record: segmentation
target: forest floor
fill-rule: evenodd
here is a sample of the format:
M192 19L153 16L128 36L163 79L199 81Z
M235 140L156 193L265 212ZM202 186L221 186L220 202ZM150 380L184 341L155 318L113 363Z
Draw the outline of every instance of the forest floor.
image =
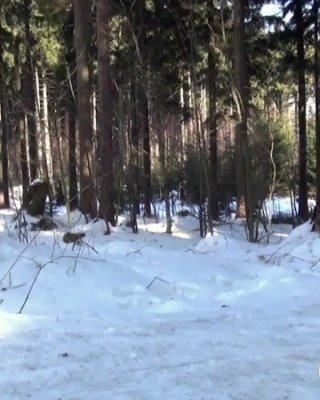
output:
M165 224L140 221L140 233L135 235L123 224L113 229L111 236L105 236L103 222L84 224L78 214L73 215L77 229L86 231L85 242L79 246L65 245L62 240L65 216L57 216L58 227L55 232L28 232L29 244L18 242L11 211L2 211L0 217L0 394L1 400L151 400L156 399L191 400L319 400L320 393L320 237L310 231L310 224L302 225L291 233L289 227L277 226L270 244L248 244L240 224L227 224L217 228L214 236L199 240L198 221L194 217L175 218L173 236L165 235ZM36 281L25 305L25 300L36 276Z

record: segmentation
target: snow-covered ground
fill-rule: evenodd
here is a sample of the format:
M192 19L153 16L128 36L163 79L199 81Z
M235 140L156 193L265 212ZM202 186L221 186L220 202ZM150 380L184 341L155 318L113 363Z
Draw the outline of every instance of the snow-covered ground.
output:
M82 220L77 214L73 216L78 228L87 232L82 246L65 245L61 238L65 228L64 215L57 218L57 232L28 232L29 244L18 242L10 213L3 211L0 217L0 342L1 350L0 373L0 400L118 400L186 399L201 400L320 400L320 261L320 237L310 231L310 225L306 224L289 233L288 228L279 225L270 245L247 244L240 224L220 226L213 237L199 240L198 221L192 217L176 218L172 237L165 233L165 224L141 221L139 234L135 235L123 224L114 229L110 236L105 236L103 222L97 222L81 226ZM25 299L38 273L38 277L26 303Z

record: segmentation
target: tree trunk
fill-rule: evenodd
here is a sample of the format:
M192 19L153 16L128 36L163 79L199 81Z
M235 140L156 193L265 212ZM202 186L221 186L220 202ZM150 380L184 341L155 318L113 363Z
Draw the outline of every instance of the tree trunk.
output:
M4 208L9 207L9 198L8 175L8 163L7 142L9 135L9 126L8 119L9 115L8 106L8 100L5 79L5 74L3 62L3 48L0 42L0 89L1 93L0 97L1 101L0 102L1 112L0 116L1 128L0 153L0 208Z
M67 134L69 145L69 201L70 211L75 210L78 206L77 170L76 151L76 128L75 105L72 98L70 98L67 104L66 109L66 114L65 119Z
M44 163L44 169L46 178L48 181L50 186L50 190L54 189L53 188L53 167L52 156L50 135L49 124L48 98L48 88L47 79L44 71L42 77L43 78L42 87L42 98L43 104L42 113L43 111L42 118L43 122L42 124L43 144L43 148L42 155Z
M235 97L238 114L238 122L236 126L236 158L237 162L236 169L237 186L238 214L239 217L246 217L248 231L249 233L249 241L254 241L254 227L253 212L251 196L251 184L249 164L248 147L247 117L248 113L247 107L248 97L247 66L246 68L246 49L245 26L245 8L246 0L234 0L234 47L235 69Z
M39 70L37 66L34 68L35 90L35 99L36 103L35 112L36 110L35 119L35 132L37 140L37 144L38 176L42 181L46 179L45 175L44 154L43 134L43 130L41 126L42 121L41 118L41 100L40 85Z
M112 127L113 121L113 107L112 84L109 49L110 45L109 29L110 11L110 2L105 0L97 0L96 6L97 18L97 33L98 55L98 94L99 98L98 117L98 126L99 170L100 194L100 204L99 215L105 219L106 223L110 222L113 226L115 223L114 193L113 158L113 131Z
M133 203L133 212L136 214L140 214L140 205L139 196L140 192L139 177L139 130L137 114L137 96L136 85L137 83L136 76L133 76L131 83L130 101L131 107L131 123L130 158L131 169L130 173L132 174L132 194L129 195L134 198L130 199Z
M152 192L151 185L151 157L150 134L149 119L148 78L148 58L147 35L146 25L147 21L145 0L140 0L140 16L141 32L139 36L139 48L143 65L141 65L142 73L141 79L140 104L140 113L142 121L143 156L144 182L144 199L145 215L149 217L151 214Z
M245 54L245 38L244 15L244 0L234 0L234 50L235 72L235 97L237 102L236 106L238 113L238 121L236 125L236 174L237 196L238 205L237 206L237 216L241 218L246 218L245 197L245 169L242 151L242 145L244 137L247 135L247 127L246 106L244 102L243 96L245 96L246 87Z
M93 161L92 124L90 98L89 60L88 54L91 36L90 34L91 18L91 2L84 0L74 0L75 24L75 38L77 85L77 105L79 128L80 158L80 208L83 213L87 214L92 218L97 216L97 205L96 192L93 177Z
M296 0L295 13L295 17L297 29L296 35L297 45L298 81L298 102L299 124L299 218L305 221L309 218L308 206L307 170L307 147L306 124L306 97L305 74L305 61L304 38L304 23L301 0Z
M151 179L151 153L150 138L149 117L149 113L148 98L146 93L142 93L142 116L143 122L142 126L143 132L143 155L144 177L144 199L145 215L150 218L151 215L151 204L152 200Z
M320 65L319 42L319 0L314 0L314 14L315 18L314 37L314 68L315 90L315 121L316 143L316 207L314 219L313 224L313 230L319 232L320 232L320 75Z
M24 0L23 7L24 14L26 57L25 72L23 85L24 87L24 93L25 111L27 114L27 121L28 139L29 149L30 171L30 176L32 182L37 178L38 164L38 156L36 130L36 105L35 82L35 77L33 65L33 38L30 27L30 23L32 10L32 0Z
M209 106L208 126L209 136L209 185L208 192L209 214L209 218L212 220L219 220L218 193L218 165L217 142L217 116L216 103L217 75L215 45L213 27L213 11L211 6L212 2L208 1L208 18L209 36L208 59L208 84Z
M15 90L15 104L14 108L15 120L15 133L17 137L20 148L16 150L19 154L21 172L22 192L22 197L25 197L30 183L28 165L27 157L26 134L25 119L24 115L23 106L21 99L23 98L22 87L21 75L20 60L20 43L17 37L14 44L14 54L15 84L14 82Z
M71 74L76 68L76 60L73 43L74 43L74 7L72 4L64 29L64 39L66 50L65 58L66 58L66 65L67 91L65 106L65 115L64 119L65 127L65 136L68 140L69 166L69 192L68 194L70 211L75 210L78 206L78 188L77 165L76 129L76 110L75 97L76 83L75 74Z

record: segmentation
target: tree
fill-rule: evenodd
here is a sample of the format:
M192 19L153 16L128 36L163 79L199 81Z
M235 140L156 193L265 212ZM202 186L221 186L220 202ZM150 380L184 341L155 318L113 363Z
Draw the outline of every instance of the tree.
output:
M38 153L36 129L36 105L35 82L34 59L34 39L30 27L32 12L32 0L24 0L23 5L24 24L25 32L25 40L26 60L23 80L24 96L24 104L27 122L28 142L29 148L30 170L30 175L31 181L36 180L38 169Z
M107 224L110 222L113 226L115 222L114 195L113 159L113 106L112 83L109 48L110 48L109 28L110 10L110 4L109 0L97 0L96 6L97 22L97 36L98 58L98 93L99 97L98 118L98 126L99 172L99 196L100 206L99 213L100 217L104 218Z
M141 61L142 79L141 83L142 85L140 93L140 104L141 108L140 110L142 122L143 154L144 182L144 203L146 216L151 216L152 189L151 188L151 158L150 135L149 119L148 80L148 58L147 35L147 17L145 0L139 0L140 12L140 17L141 31L139 37L139 49L141 56Z
M63 26L64 47L66 64L65 72L66 78L66 86L67 86L65 98L65 114L64 119L66 136L68 137L69 157L68 163L69 165L69 206L71 211L78 207L77 163L76 150L77 146L76 135L76 106L75 101L76 81L74 72L76 65L76 58L74 48L74 7L72 3L71 9L68 12L66 20Z
M307 165L307 140L306 117L306 68L305 45L306 21L304 13L308 0L282 0L285 16L290 12L293 14L291 23L294 27L294 31L296 48L296 65L298 89L298 126L299 148L299 208L298 212L299 218L303 221L307 220L309 216L308 205Z
M6 89L5 76L5 72L3 56L3 45L4 44L0 43L0 110L1 108L0 121L1 129L0 136L1 134L0 141L0 208L9 207L9 198L8 175L8 163L7 142L9 135L9 125L8 120L9 116L8 107L8 98ZM0 33L1 31L1 24L0 26Z
M314 85L315 93L315 122L316 144L316 209L314 221L313 226L314 231L320 232L320 65L319 42L319 0L315 0L313 5L314 9L314 77L315 87Z
M236 150L237 164L236 163L237 180L238 215L241 217L246 217L249 236L249 241L254 241L254 233L253 214L251 198L251 190L249 166L247 121L248 115L248 88L246 58L245 20L246 0L234 0L234 58L235 64L234 68L235 72L235 98L238 116L238 121L236 127Z
M304 37L304 30L305 22L303 17L302 4L301 0L295 0L295 9L294 16L296 23L297 47L297 57L298 79L298 91L299 133L299 216L303 221L307 220L309 216L308 207L308 198L307 175L307 145L306 122L306 95L305 72L305 60Z
M80 208L83 213L88 214L92 217L97 217L97 203L93 172L93 154L92 131L92 124L90 100L89 54L88 55L91 38L91 2L86 0L74 0L75 26L75 40L76 62L77 84L77 105L79 129L80 155Z
M243 146L247 133L247 84L246 69L245 46L245 28L244 24L245 12L245 6L243 0L238 1L236 0L234 2L234 63L235 85L235 92L234 97L236 101L236 105L238 114L238 121L236 127L236 158L237 162L236 166L238 210L237 213L239 217L246 217L245 200L245 169L243 153Z
M208 24L209 34L208 57L208 86L209 108L208 124L209 138L209 186L208 190L209 212L210 219L219 220L218 193L218 168L217 127L217 73L218 69L216 64L217 60L215 45L214 21L213 14L214 10L212 6L212 1L208 0Z

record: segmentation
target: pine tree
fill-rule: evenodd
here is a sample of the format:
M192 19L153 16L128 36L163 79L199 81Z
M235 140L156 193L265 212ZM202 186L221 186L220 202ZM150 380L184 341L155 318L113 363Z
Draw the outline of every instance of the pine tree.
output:
M97 20L97 36L98 58L98 90L99 98L98 121L98 129L99 169L98 167L99 174L98 178L99 182L99 197L100 205L99 214L108 224L108 220L113 226L115 223L114 195L113 158L113 105L112 82L110 60L110 36L109 26L110 14L110 4L109 0L97 0L96 6Z
M74 4L75 22L75 41L76 61L77 83L77 105L79 129L80 155L80 208L82 212L93 217L97 217L97 208L96 191L94 182L93 165L92 121L91 115L90 94L91 90L89 72L89 50L91 38L91 2L86 0L75 0Z

